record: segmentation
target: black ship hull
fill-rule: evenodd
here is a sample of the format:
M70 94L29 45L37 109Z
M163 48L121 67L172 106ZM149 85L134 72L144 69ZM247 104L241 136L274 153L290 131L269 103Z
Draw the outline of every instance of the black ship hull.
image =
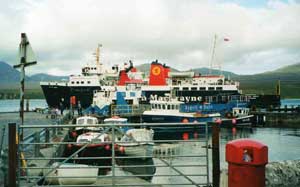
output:
M61 101L63 100L64 109L70 107L70 96L76 96L76 102L79 100L83 108L89 107L92 103L93 98L93 94L95 90L99 90L102 88L99 86L92 86L70 87L65 84L58 84L56 85L51 84L47 85L41 85L47 103L49 107L54 107L58 108ZM208 90L204 91L200 90L176 90L174 93L175 97L177 97L179 101L181 101L187 104L212 103L226 103L230 100L234 99L238 100L246 98L237 91L233 91L221 90L223 91L215 90ZM165 90L143 90L142 93L143 98L141 102L143 104L149 104L150 100L156 100L161 98L159 97L165 97L165 93L170 93L170 88ZM259 107L266 106L271 103L273 106L280 105L280 96L274 97L268 97L267 101L259 99L261 97L251 99L251 103L259 102Z
M94 91L99 89L101 88L96 86L94 87L69 87L66 85L41 85L46 101L49 107L54 108L59 108L61 100L65 109L70 107L70 99L71 95L76 97L76 102L80 101L82 107L85 108L89 107L92 103L93 95Z

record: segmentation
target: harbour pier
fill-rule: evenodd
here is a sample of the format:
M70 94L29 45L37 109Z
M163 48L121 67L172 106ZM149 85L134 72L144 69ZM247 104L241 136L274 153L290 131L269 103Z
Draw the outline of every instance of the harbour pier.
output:
M24 140L19 142L13 146L9 146L10 152L9 158L14 158L10 155L17 155L16 159L11 159L12 162L9 168L7 184L10 186L35 186L39 185L62 186L69 186L62 182L65 179L75 180L75 178L88 179L95 177L94 183L78 183L78 186L110 186L161 186L168 185L207 186L211 185L209 169L208 140L207 132L208 128L207 124L202 123L183 124L197 127L201 126L199 134L190 133L178 139L162 140L155 140L151 141L155 146L153 156L147 157L118 155L117 150L111 149L113 154L110 156L99 155L95 157L80 157L76 154L66 155L66 149L71 145L76 143L69 140L70 130L79 126L69 123L73 120L68 121L70 114L66 114L60 122L64 123L47 124L41 125L37 124L29 125L25 123L24 125L18 125L14 123L9 123L9 127L10 140L17 139L16 133L23 127L24 132L32 132L25 136ZM57 176L56 174L67 170L70 172L76 169L81 170L83 166L79 164L84 160L93 161L104 160L104 164L88 165L89 169L97 169L97 175L95 176L81 176L80 172L75 176ZM192 152L185 150L186 145L192 145L196 150ZM127 126L135 126L140 125L144 128L147 124L127 124ZM184 159L190 159L194 160L192 164L184 162ZM112 141L110 147L114 147L119 143ZM46 114L37 114L43 116L51 122L51 118L46 118ZM75 168L69 168L67 167L75 163ZM16 180L10 180L15 176ZM153 126L160 124L149 124ZM175 124L164 124L166 126ZM111 127L111 123L106 125ZM90 146L88 142L85 146ZM56 182L52 180L57 178ZM17 152L13 153L14 149ZM11 132L13 128L15 131ZM165 171L171 171L166 173Z
M296 128L300 127L300 106L290 106L292 107L282 106L284 107L271 108L264 110L252 111L251 113L255 116L254 119L254 125L260 126L271 127L287 127Z

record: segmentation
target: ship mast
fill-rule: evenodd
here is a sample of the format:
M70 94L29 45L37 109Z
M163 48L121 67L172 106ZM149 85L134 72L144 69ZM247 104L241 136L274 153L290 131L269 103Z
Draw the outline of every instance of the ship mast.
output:
M210 66L209 73L211 76L212 72L212 68L215 55L215 51L217 38L217 36L215 33L214 37L214 41L213 45L212 54L210 62Z
M96 63L97 67L99 67L103 64L100 63L100 47L102 47L102 44L98 44L98 47L97 47L95 55L96 59Z

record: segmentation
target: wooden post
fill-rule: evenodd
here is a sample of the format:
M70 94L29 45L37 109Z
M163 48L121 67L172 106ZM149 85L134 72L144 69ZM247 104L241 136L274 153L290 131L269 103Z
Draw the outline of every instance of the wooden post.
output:
M26 112L29 112L29 99L27 99L26 102Z
M40 151L40 145L39 144L35 144L34 149L34 155L35 157L39 157ZM40 133L38 130L36 133L35 131L34 138L34 143L40 143Z
M9 157L8 165L9 163L8 172L9 179L8 181L9 185L7 186L12 187L16 187L17 175L16 176L17 172L17 152L16 135L16 123L10 123L8 124L9 128L9 148L8 159Z
M25 67L33 65L37 63L36 61L28 62L28 55L27 53L30 48L30 44L28 39L25 33L21 33L21 42L19 46L19 52L20 60L20 64L15 65L12 67L16 68L20 68L20 113L21 125L25 124L24 123L24 103L25 85ZM20 137L20 141L24 140L23 139L23 129L22 127Z
M219 124L215 123L212 123L212 167L213 187L219 187L220 183L220 158L219 141L219 135L220 129Z

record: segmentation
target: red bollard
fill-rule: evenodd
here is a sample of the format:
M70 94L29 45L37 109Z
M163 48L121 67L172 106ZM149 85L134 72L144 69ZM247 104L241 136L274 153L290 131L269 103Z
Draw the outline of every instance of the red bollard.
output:
M268 147L265 145L257 141L249 139L241 139L235 140L230 142L226 144L226 160L228 163L228 187L265 187L265 166L268 162Z

